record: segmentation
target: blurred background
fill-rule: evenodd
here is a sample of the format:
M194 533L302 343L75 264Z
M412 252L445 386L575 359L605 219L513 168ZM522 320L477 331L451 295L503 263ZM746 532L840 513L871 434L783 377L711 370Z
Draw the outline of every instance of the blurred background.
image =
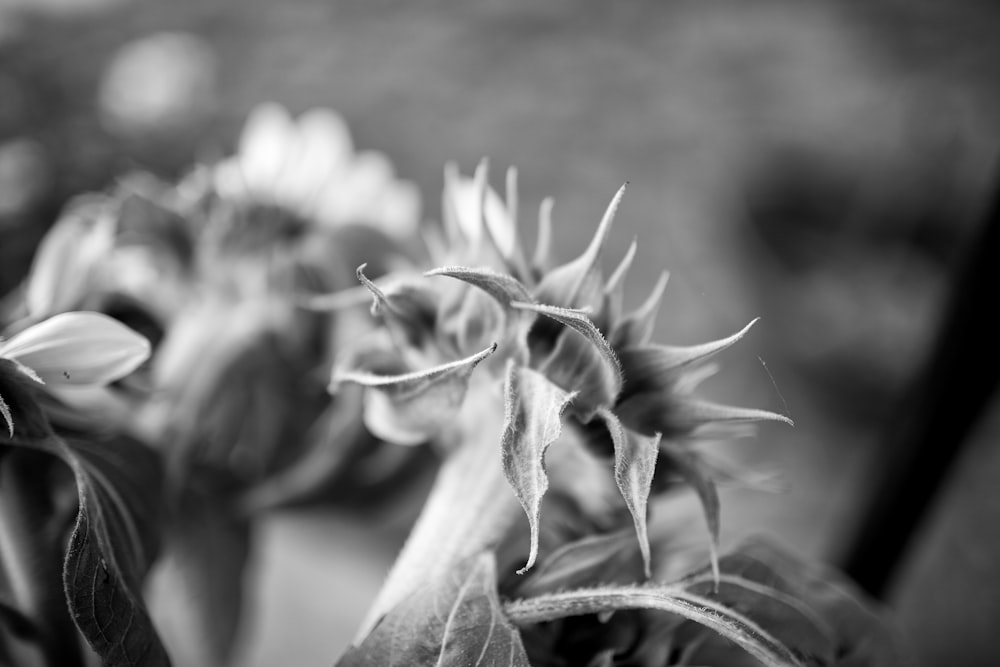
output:
M672 272L655 340L682 345L722 337L761 316L747 340L722 356L723 372L704 386L714 399L789 413L796 428L765 425L756 440L731 444L734 457L765 470L780 470L789 490L781 494L729 490L723 498L724 543L765 532L801 556L836 562L859 520L890 420L927 358L951 284L981 221L1000 149L1000 8L989 2L793 2L784 0L479 2L258 0L0 0L0 294L21 281L37 242L71 195L104 188L133 167L175 177L197 160L231 153L246 114L260 102L274 101L297 113L322 105L344 114L358 148L385 151L401 176L421 187L425 217L438 218L443 164L454 159L467 174L486 155L497 176L510 164L520 170L522 215L533 238L534 212L543 197L554 196L556 254L565 260L581 252L616 188L630 181L608 257L620 258L635 235L641 239L627 298L638 305L664 268ZM411 505L371 517L324 512L275 514L258 535L252 603L238 665L328 665L351 639L420 502ZM920 665L1000 663L993 632L1000 615L1000 497L993 488L1000 472L1000 414L995 401L974 432L905 557L887 597Z

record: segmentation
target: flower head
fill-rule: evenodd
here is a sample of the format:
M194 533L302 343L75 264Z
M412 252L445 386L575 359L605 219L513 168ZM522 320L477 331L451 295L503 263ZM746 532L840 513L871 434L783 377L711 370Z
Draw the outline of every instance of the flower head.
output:
M335 368L332 386L353 383L367 387L366 424L383 438L411 444L431 439L447 449L471 448L470 441L489 440L506 479L529 519L530 543L524 572L534 565L539 549L541 501L551 482L577 505L578 512L606 530L615 528L619 509L631 514L648 577L651 565L645 517L649 495L679 475L696 488L707 512L713 548L718 538L718 499L711 470L690 443L718 425L769 420L790 422L785 416L762 410L721 405L696 397L694 390L707 373L706 361L742 338L750 327L711 343L681 347L650 343L655 317L666 280L665 273L646 302L633 311L624 312L622 286L636 249L635 242L614 272L605 277L600 261L626 187L613 197L588 248L576 259L555 267L549 252L551 201L541 204L538 247L529 259L517 227L516 172L508 172L506 202L488 186L485 161L470 180L451 167L446 170L441 233L427 235L433 259L443 265L419 277L399 276L373 282L359 268L358 275L374 296L372 312L384 325L383 335L368 338ZM494 432L489 414L501 416Z

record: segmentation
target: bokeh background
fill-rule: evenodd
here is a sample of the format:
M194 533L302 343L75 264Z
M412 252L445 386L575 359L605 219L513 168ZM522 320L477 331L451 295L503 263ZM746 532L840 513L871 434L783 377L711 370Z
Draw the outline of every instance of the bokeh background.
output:
M0 0L0 294L17 286L34 248L69 196L106 187L127 170L140 168L175 177L195 161L231 152L247 112L260 102L275 101L298 113L322 105L344 114L358 148L382 150L423 193L425 217L438 218L443 164L454 159L465 172L489 156L496 184L508 164L520 168L522 215L533 235L533 211L544 196L554 196L557 254L568 259L583 249L607 202L623 181L630 182L608 256L619 257L637 234L640 242L628 299L637 305L664 267L672 272L656 339L680 345L728 335L756 316L762 317L748 339L722 357L725 371L704 386L715 399L790 413L796 428L765 425L756 440L733 443L732 455L764 470L780 470L788 489L778 494L731 490L723 498L724 543L763 531L802 556L836 562L858 522L892 415L927 358L952 280L977 229L1000 149L1000 8L980 0L846 2L771 0L482 1L477 3L292 0ZM276 514L261 530L238 665L329 665L351 639L419 504L419 494L391 509ZM1000 409L982 418L909 551L887 599L919 665L1000 665L994 633L1000 618L1000 494Z

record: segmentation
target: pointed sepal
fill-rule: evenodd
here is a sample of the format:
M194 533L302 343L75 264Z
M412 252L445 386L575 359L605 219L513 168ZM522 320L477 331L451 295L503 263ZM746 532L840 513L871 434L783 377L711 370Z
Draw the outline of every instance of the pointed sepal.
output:
M505 386L505 418L501 440L502 462L504 473L528 517L531 532L529 557L525 566L517 572L524 573L534 565L537 556L539 536L539 517L542 498L548 487L548 480L544 463L545 450L559 438L562 431L561 414L574 398L574 394L566 391L549 381L543 374L509 361Z
M598 413L605 422L614 444L615 467L615 479L627 507L632 516L647 578L651 577L651 556L647 525L647 506L659 451L661 435L646 436L625 429L615 415L607 410L602 410Z
M373 434L388 441L405 445L419 444L434 436L446 427L461 407L467 390L469 376L478 364L496 351L498 346L494 345L466 358L425 370L393 375L382 375L361 370L339 370L335 372L329 389L334 392L341 383L353 383L366 387L364 415L365 424Z

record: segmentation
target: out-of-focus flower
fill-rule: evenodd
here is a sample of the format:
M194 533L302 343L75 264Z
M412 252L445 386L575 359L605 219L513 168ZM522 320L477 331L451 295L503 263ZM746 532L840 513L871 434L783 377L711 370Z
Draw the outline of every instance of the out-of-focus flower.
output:
M328 227L358 224L375 228L395 238L407 239L415 233L420 217L420 195L414 183L397 178L392 162L383 153L369 150L356 153L347 124L339 114L329 109L312 109L293 119L283 107L272 103L259 106L251 112L241 136L238 153L214 166L213 177L215 187L222 197L236 201L247 201L278 206Z
M352 382L366 387L366 424L381 437L403 443L435 440L447 451L445 465L424 512L374 608L372 621L428 576L446 571L456 559L497 545L516 515L515 496L530 520L530 543L524 572L533 566L539 549L541 500L548 487L577 507L575 517L601 531L615 528L624 512L631 514L648 575L651 567L645 517L649 494L679 475L695 487L705 507L714 546L718 536L718 500L711 469L690 444L717 426L763 420L791 421L773 412L715 404L696 397L693 390L714 369L704 362L742 338L750 326L722 340L682 348L650 343L657 308L666 282L665 273L646 302L633 312L623 313L623 281L636 251L636 243L609 277L604 276L599 262L625 187L612 200L589 247L579 258L553 269L549 249L551 201L542 203L539 246L529 260L517 233L516 172L508 172L506 203L488 186L484 162L470 180L449 166L445 176L443 234L429 242L439 267L426 273L434 280L389 279L373 282L359 268L358 277L374 295L373 313L384 323L383 335L368 337L334 369L333 387Z
M145 134L159 136L193 128L203 121L213 109L216 98L216 58L209 45L194 34L175 32L158 32L127 43L114 56L101 80L98 103L104 122L115 133L139 138Z
M93 312L67 312L52 317L27 327L5 340L0 340L0 358L11 361L22 374L58 393L59 387L101 387L131 373L149 357L150 343L137 333L106 315ZM14 432L14 423L7 405L0 396L0 411L7 425L10 437Z

